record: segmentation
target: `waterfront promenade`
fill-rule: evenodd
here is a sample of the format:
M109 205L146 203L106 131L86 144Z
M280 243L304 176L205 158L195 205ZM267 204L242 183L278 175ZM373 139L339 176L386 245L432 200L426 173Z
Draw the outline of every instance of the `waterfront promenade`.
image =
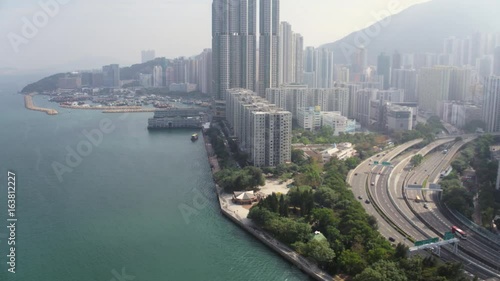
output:
M56 115L59 113L54 109L42 108L35 106L34 102L33 101L33 97L35 94L24 95L25 107L29 110L43 112L44 112L49 115Z
M237 211L231 209L231 205L227 196L224 196L222 188L216 184L216 190L222 214L238 225L243 229L258 239L267 246L276 252L303 271L316 280L323 281L328 281L337 280L324 271L317 267L318 266L300 255L292 249L276 240L264 231L245 216L241 217ZM203 136L208 158L213 173L220 171L220 169L217 158L208 138L204 131Z

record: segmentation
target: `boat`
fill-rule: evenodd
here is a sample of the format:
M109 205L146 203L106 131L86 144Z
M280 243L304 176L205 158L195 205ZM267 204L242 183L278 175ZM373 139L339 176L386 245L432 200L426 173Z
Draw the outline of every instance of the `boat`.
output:
M191 136L191 141L195 141L198 140L198 133L197 135L196 133Z

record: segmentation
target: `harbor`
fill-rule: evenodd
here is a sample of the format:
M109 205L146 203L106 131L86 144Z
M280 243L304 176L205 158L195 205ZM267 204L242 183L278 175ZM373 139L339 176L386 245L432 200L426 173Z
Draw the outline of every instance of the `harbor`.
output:
M44 112L49 115L56 115L59 113L54 109L44 108L38 107L34 104L33 99L33 97L35 94L24 95L25 107L29 110L43 112Z

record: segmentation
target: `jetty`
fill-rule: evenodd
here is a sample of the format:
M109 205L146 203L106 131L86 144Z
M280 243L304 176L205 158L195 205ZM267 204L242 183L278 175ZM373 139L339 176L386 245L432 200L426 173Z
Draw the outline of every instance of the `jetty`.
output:
M33 101L33 96L37 94L32 93L24 96L25 106L28 110L43 112L44 112L49 115L57 115L58 113L55 109L43 108L35 106L34 102Z

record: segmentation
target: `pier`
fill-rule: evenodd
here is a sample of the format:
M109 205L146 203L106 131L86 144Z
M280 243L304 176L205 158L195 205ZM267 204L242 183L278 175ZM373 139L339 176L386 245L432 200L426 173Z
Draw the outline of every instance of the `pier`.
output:
M24 96L25 106L28 110L43 112L44 112L49 115L56 115L59 113L54 109L43 108L37 107L35 106L33 100L33 96L37 94L30 94Z

